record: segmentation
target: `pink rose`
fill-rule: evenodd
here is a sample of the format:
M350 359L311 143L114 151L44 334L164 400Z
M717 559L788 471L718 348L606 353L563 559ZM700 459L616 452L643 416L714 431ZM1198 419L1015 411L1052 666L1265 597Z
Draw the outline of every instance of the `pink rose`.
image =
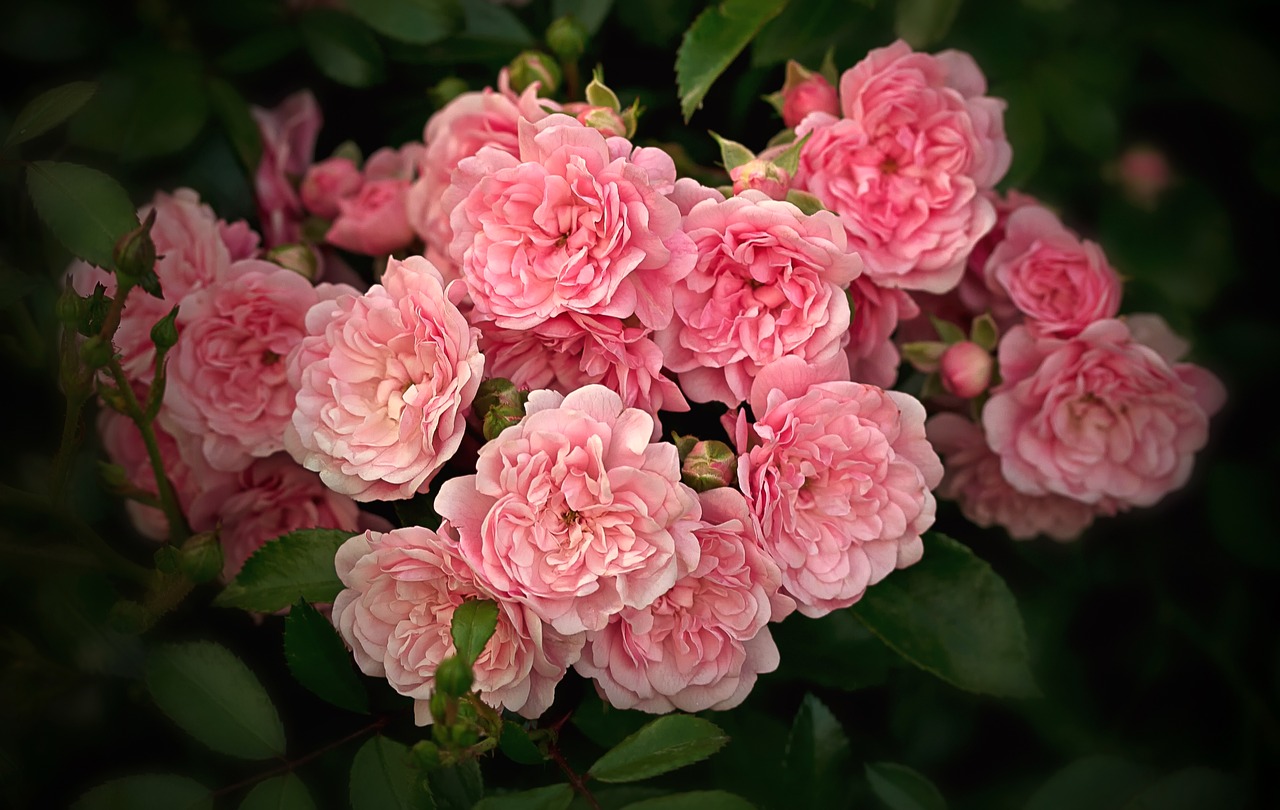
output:
M1161 195L1168 189L1173 180L1173 174L1168 159L1163 151L1153 146L1131 146L1121 156L1117 165L1119 179L1126 195L1134 204L1150 210L1155 208Z
M846 349L850 366L850 376L852 380L884 388L892 387L897 380L901 354L891 338L900 322L918 317L920 310L913 298L904 291L880 287L865 274L854 280L848 290L853 312L850 334L851 338Z
M1044 334L1060 337L1072 337L1094 321L1114 317L1120 308L1121 280L1097 244L1080 240L1047 209L1035 205L1019 208L1009 216L1004 239L995 247L986 264L985 275L988 285L1007 297L1026 316L1029 327Z
M1057 493L1089 504L1112 498L1118 506L1149 506L1188 480L1195 454L1207 440L1208 417L1195 384L1207 383L1208 373L1191 366L1180 375L1155 351L1134 341L1124 322L1109 319L1094 322L1072 339L1038 336L1026 327L1015 327L1001 341L998 354L1002 381L984 407L982 419L991 449L1000 456L1004 476L1018 491L1032 495Z
M328 486L359 501L401 499L425 490L435 474L457 450L465 430L465 417L481 380L485 360L476 347L477 335L455 305L449 301L438 271L422 256L390 261L381 281L362 295L349 288L334 288L306 313L307 336L289 362L289 382L299 389L292 419L284 434L286 448L303 467L318 472Z
M834 116L839 114L839 101L835 87L820 73L804 71L809 74L795 83L789 81L782 91L782 116L785 126L789 128L796 128L807 115L814 112L820 112Z
M603 697L615 708L651 712L725 710L740 704L753 687L758 674L773 671L779 663L778 652L766 625L782 619L795 604L779 592L780 571L761 548L743 495L723 487L700 494L703 517L694 530L701 549L698 567L645 609L625 608L602 630L589 635L586 648L575 669L596 681Z
M757 158L735 167L729 173L734 193L739 195L748 190L755 190L774 200L785 200L791 181L790 173L770 161Z
M482 321L480 345L486 357L486 375L493 377L505 377L520 387L531 389L548 388L563 394L587 385L599 383L618 393L626 407L634 407L655 415L658 410L687 411L689 406L676 384L662 373L664 359L662 351L653 340L651 330L616 318L566 313L527 330L506 330Z
M312 162L316 138L322 123L322 114L311 91L304 90L289 96L272 110L253 106L251 110L262 139L263 151L255 176L254 182L259 218L268 247L299 241L304 213L301 200L295 188Z
M407 247L414 240L414 233L409 224L406 212L406 197L410 184L408 180L386 179L365 182L356 195L338 201L339 214L325 235L325 241L335 246L357 253L379 257Z
M943 387L952 394L964 399L971 399L983 393L990 384L995 361L989 351L968 340L952 344L944 351L939 359L939 374Z
M467 598L490 599L499 605L497 628L474 664L474 687L486 703L534 719L552 704L555 687L581 651L583 636L564 637L550 629L526 606L497 598L482 585L458 554L445 526L440 535L422 527L407 527L383 533L372 531L351 538L339 549L334 563L345 588L336 598L331 619L350 648L361 671L372 677L385 677L398 693L414 698L417 724L431 724L429 701L434 689L434 675L441 661L456 653L450 630L454 611Z
M820 366L843 354L850 326L849 303L842 289L861 273L861 260L848 250L846 235L836 216L823 210L808 217L790 203L771 200L759 191L747 191L730 199L708 200L693 206L683 224L698 253L694 271L674 286L675 320L656 335L668 368L679 373L682 391L698 402L720 401L732 407L744 401L761 366L790 355Z
M992 187L1008 169L1012 152L1003 132L1003 101L985 96L985 79L971 57L954 50L935 55L912 52L907 43L901 41L874 51L842 76L840 84L842 119L826 113L810 113L797 128L797 136L813 135L802 149L795 185L811 192L840 217L849 233L851 247L863 257L867 273L880 285L942 293L959 283L967 254L996 221L992 203L979 192Z
M424 145L410 142L399 148L384 147L377 150L364 162L363 175L365 181L390 180L401 180L412 181L425 153Z
M310 213L326 219L332 219L338 215L340 201L355 195L360 189L363 183L363 178L360 170L352 160L342 157L332 157L308 167L299 190L301 201Z
M643 411L625 408L619 395L601 386L592 384L563 397L549 390L531 393L524 419L482 447L474 474L446 480L435 502L436 511L458 529L460 552L493 594L529 605L537 615L563 634L602 629L621 609L647 607L698 564L698 543L691 530L701 513L695 493L680 482L679 460L674 444L650 443L655 420Z
M956 413L943 413L931 417L926 424L928 438L944 460L945 474L937 492L939 497L956 501L965 517L980 527L1001 526L1015 539L1024 540L1043 534L1060 541L1074 540L1091 524L1099 510L1108 515L1115 510L1088 504L1057 494L1029 495L1014 489L1002 474L1000 459L988 446L981 427Z
M749 428L743 415L738 423L739 482L759 526L765 548L781 568L784 591L798 602L801 613L815 618L858 601L866 589L894 570L918 562L923 550L921 534L934 523L935 503L931 490L942 479L943 466L924 435L925 408L909 395L852 382L811 382L814 375L802 359L792 357L767 366L756 379L749 404L759 419Z
M163 419L194 438L194 445L214 469L240 471L257 459L283 451L283 435L293 413L296 390L287 379L285 359L297 348L306 333L305 319L309 308L318 301L316 289L300 275L265 261L250 260L234 264L221 278L182 299L178 320L181 336L169 357Z
M695 259L692 244L680 227L679 209L663 195L674 189L675 169L671 159L656 149L635 149L623 138L606 139L601 133L563 115L553 115L536 124L521 121L519 158L492 147L460 163L443 203L452 213L450 254L460 268L478 318L508 329L527 329L565 312L626 318L634 314L649 329L665 327L672 314L672 285L689 273Z

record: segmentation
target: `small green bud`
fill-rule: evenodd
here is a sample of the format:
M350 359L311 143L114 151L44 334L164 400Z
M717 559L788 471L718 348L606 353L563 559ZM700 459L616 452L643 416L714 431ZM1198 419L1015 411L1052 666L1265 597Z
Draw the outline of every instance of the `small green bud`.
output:
M153 207L145 221L138 227L124 234L116 243L113 254L117 276L123 281L129 284L140 284L158 298L158 278L154 281L155 293L150 289L151 279L155 279L154 268L157 258L157 251L150 233L156 219L156 211ZM143 278L150 275L145 284Z
M680 435L673 431L672 436L673 441L677 448L680 460L682 464L694 447L699 443L699 439L695 436L691 435Z
M421 740L412 747L411 752L419 767L425 769L432 769L440 766L441 760L439 746L432 742L427 740Z
M478 733L474 727L470 725L456 725L451 730L451 736L453 745L457 748L467 748L477 743L479 739Z
M518 94L535 83L539 84L540 95L552 94L559 86L561 79L560 68L550 55L536 51L524 51L509 64L509 76L512 89Z
M178 549L168 545L158 548L153 557L154 562L157 570L165 574L171 574L175 573L179 570L181 563L181 554Z
M737 455L724 442L712 440L698 442L692 449L684 460L682 466L682 481L697 492L703 492L708 490L732 485L737 476Z
M69 278L55 305L55 312L58 319L64 326L79 331L82 323L87 315L87 301L73 289Z
M444 723L450 698L449 695L437 688L433 693L429 701L429 709L435 724L438 728L442 727ZM438 735L436 741L442 741Z
M468 84L463 80L454 76L449 76L437 83L429 92L431 99L438 107L442 107L451 101L469 90Z
M445 658L439 665L435 673L435 684L438 692L457 697L467 694L470 690L473 682L473 676L471 668L457 655Z
M165 351L171 348L176 344L178 337L176 325L176 319L178 312L178 307L174 306L167 315L155 324L150 331L151 340L158 350Z
M123 467L119 465L100 461L98 464L99 473L104 483L110 488L114 490L122 490L131 486L131 483Z
M492 378L482 382L473 401L472 412L482 421L482 431L486 439L490 441L508 427L518 423L524 417L524 408L528 395L528 391L519 389L509 380L502 378Z
M268 251L266 255L266 260L293 271L312 282L317 277L319 264L317 254L313 248L305 244L295 243L280 245Z
M199 583L211 581L221 574L224 563L223 553L216 530L193 535L183 545L181 551L181 570L193 581Z
M114 355L114 349L110 342L97 335L91 335L80 345L80 356L83 363L90 368L97 369L103 368L110 362Z
M579 22L572 16L564 16L553 21L546 31L545 39L549 48L561 61L566 63L575 62L579 59L585 50L587 38L587 32Z

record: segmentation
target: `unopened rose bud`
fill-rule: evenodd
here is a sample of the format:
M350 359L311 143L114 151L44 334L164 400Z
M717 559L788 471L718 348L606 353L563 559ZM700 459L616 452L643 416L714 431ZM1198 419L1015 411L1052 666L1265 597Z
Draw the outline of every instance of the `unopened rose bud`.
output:
M481 383L472 404L473 414L481 420L483 434L488 441L494 439L506 428L518 423L524 417L524 406L528 396L528 391L519 389L509 380L504 378L491 378Z
M734 195L749 189L757 190L776 200L786 199L791 178L787 171L768 161L755 159L730 170Z
M80 356L83 363L91 369L100 369L107 365L114 355L113 345L96 334L87 338L80 346Z
M308 211L317 216L328 219L334 219L339 213L339 201L356 194L362 186L363 178L360 170L355 162L345 157L332 157L308 167L299 188L299 194L302 202Z
M309 245L297 243L291 243L277 246L266 253L266 260L293 271L307 279L314 281L318 273L319 260L314 248Z
M58 319L64 326L79 331L82 324L86 319L88 306L87 301L76 292L68 280L55 305L55 312Z
M545 40L550 50L563 62L576 62L581 56L585 49L587 32L579 22L571 16L564 16L553 21L546 31Z
M450 700L450 696L440 689L436 689L432 694L429 700L429 709L436 727L433 731L433 735L441 742L446 742L448 741L436 732L442 732L444 728L443 724L446 718L447 709Z
M578 103L564 106L564 111L573 115L582 123L598 130L606 137L626 137L628 127L621 114L616 110L606 107Z
M150 331L150 339L157 349L164 350L170 349L177 343L178 333L176 325L176 319L178 312L178 307L174 306L167 315L155 324Z
M552 94L558 87L561 79L560 69L553 58L547 54L535 51L524 51L509 64L509 76L511 87L515 92L520 93L535 82L539 83L541 95Z
M782 91L782 114L785 125L789 128L794 128L811 112L824 112L834 115L839 115L839 104L837 90L823 75L808 70L794 61L788 62L786 78Z
M457 655L448 657L441 661L435 673L435 686L440 693L456 697L461 697L470 691L473 680L472 669Z
M415 760L422 769L431 769L439 766L441 762L439 747L433 742L426 740L421 740L412 747L411 753Z
M984 392L990 384L994 365L993 357L989 352L971 341L962 341L953 344L946 349L939 360L939 374L944 388L952 394L967 399L975 397Z
M156 218L156 212L153 208L143 223L138 227L124 234L116 243L113 255L117 275L128 284L139 284L158 297L158 293L151 289L150 277L154 277L154 268L157 257L156 247L150 233ZM144 285L144 276L147 281ZM158 279L156 283L158 290Z
M724 442L710 440L698 442L688 454L682 466L682 481L696 491L701 492L730 485L736 480L737 470L737 456Z
M223 552L216 532L212 531L193 535L183 545L181 550L180 567L184 574L193 581L199 583L211 581L221 574L224 564Z

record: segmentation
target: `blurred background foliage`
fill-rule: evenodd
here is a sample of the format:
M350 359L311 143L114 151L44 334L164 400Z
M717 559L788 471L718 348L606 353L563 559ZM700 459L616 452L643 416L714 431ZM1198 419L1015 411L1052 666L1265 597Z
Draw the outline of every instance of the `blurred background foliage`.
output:
M120 179L141 203L156 189L192 186L226 219L254 215L249 173L260 149L247 104L270 106L298 88L312 88L326 114L317 157L352 139L365 151L420 138L446 79L477 89L566 12L594 30L582 64L601 63L624 104L638 98L645 109L636 140L678 146L691 164L712 167L717 156L707 128L759 149L782 125L761 96L780 88L786 58L817 67L829 49L842 70L901 33L918 46L969 50L1009 106L1006 120L1016 159L1006 183L1058 206L1069 223L1101 243L1126 278L1125 310L1159 312L1195 344L1193 359L1222 375L1232 395L1190 485L1156 508L1101 522L1076 544L1022 543L971 527L944 505L938 527L970 546L1008 582L1023 610L1042 698L1014 701L970 695L901 662L846 612L816 622L795 618L777 630L783 662L740 709L713 718L735 739L720 755L668 779L672 786L730 788L766 807L849 804L875 808L873 762L901 762L930 777L953 808L1227 808L1230 791L1276 807L1280 738L1280 545L1274 513L1278 441L1274 402L1280 329L1271 295L1280 176L1280 63L1264 3L1157 0L792 0L728 69L687 126L681 119L673 66L681 35L702 6L682 0L537 0L519 9L472 0L312 3L275 0L12 0L0 25L0 132L37 93L72 80L98 81L100 91L68 125L5 153L0 164L0 347L5 361L5 457L0 478L0 804L58 808L103 779L128 773L174 770L219 787L250 777L262 766L223 760L181 735L150 702L140 681L145 641L210 638L226 642L257 671L288 723L297 753L312 750L357 728L357 719L323 704L290 681L280 653L280 620L208 607L215 590L207 585L143 639L120 632L109 619L123 580L98 570L73 539L88 525L143 564L152 551L130 531L121 506L100 484L92 435L77 461L72 508L54 514L24 492L43 492L61 421L53 301L66 257L37 222L21 190L21 160L53 157L100 167ZM830 708L847 741L830 728L809 768L836 787L837 800L800 792L781 772L791 721L809 690ZM557 705L582 701L565 752L586 760L644 719L604 708L570 677ZM1159 150L1172 169L1172 183L1151 202L1135 198L1119 181L1119 160L1134 146ZM343 807L352 751L340 746L300 769L323 806ZM555 782L554 768L521 766L501 756L485 761L486 780L515 787Z

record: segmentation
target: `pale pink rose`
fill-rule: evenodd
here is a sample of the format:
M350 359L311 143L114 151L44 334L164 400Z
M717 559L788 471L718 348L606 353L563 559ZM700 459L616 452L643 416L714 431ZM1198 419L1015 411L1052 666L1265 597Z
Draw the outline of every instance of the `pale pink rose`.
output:
M940 356L938 370L942 385L950 393L964 399L971 399L983 393L990 384L995 362L990 352L973 342L965 340L952 344Z
M715 188L708 187L691 178L679 178L674 185L672 190L667 196L676 205L682 217L687 216L697 204L706 200L722 201L726 196Z
M959 309L969 316L964 318L946 318L967 329L970 318L989 312L1003 331L1021 322L1023 316L1002 288L988 285L985 269L992 252L1004 241L1009 217L1020 208L1042 205L1036 198L1012 189L1004 196L994 191L982 192L992 202L997 215L995 226L975 246L968 258L965 272L958 287L946 295L958 299ZM949 308L944 306L930 309L940 313Z
M286 454L281 453L257 460L233 477L231 486L215 490L204 490L193 501L189 514L194 525L217 527L224 558L222 581L231 581L249 557L265 543L296 530L322 528L358 532L361 522L358 506L353 500L326 487L317 475L300 467Z
M1043 334L1059 337L1072 337L1094 321L1114 317L1119 311L1121 292L1120 278L1096 243L1080 239L1063 225L1053 212L1039 206L1024 206L1009 215L1004 238L992 251L984 271L988 286L1006 296L1026 318L1029 327Z
M355 195L338 201L339 214L325 235L325 241L333 245L356 253L380 257L409 246L414 241L414 233L408 222L406 211L406 197L410 184L408 180L386 179L365 182Z
M360 189L363 183L361 171L351 159L343 157L332 157L308 167L299 189L300 198L303 204L310 213L326 219L332 219L339 214L339 201L355 195Z
M169 355L162 423L175 425L195 440L194 445L214 469L235 472L284 449L283 435L293 413L296 390L288 381L286 360L306 335L305 321L309 308L318 302L317 290L301 275L264 261L250 260L234 264L221 278L184 298L178 314L181 337Z
M684 228L698 252L695 270L674 286L675 319L655 336L664 353L667 367L679 374L681 388L690 399L701 402L720 401L732 407L746 400L759 368L783 357L796 356L818 366L843 357L850 326L849 304L843 289L861 273L861 260L848 250L846 235L836 216L823 210L808 217L790 203L772 200L759 191L746 191L730 199L708 200L695 205L684 219Z
M672 285L691 271L695 258L692 243L681 229L679 209L663 195L675 189L675 170L670 158L655 149L633 149L624 138L609 138L565 115L552 115L535 124L521 121L519 158L492 147L460 163L443 203L452 213L450 254L461 270L478 319L491 320L504 329L525 329L566 312L625 318L634 314L648 329L665 327L672 315Z
M762 551L744 497L734 489L720 488L699 494L704 516L694 529L701 551L698 567L645 609L626 608L602 630L588 635L587 646L575 667L580 674L595 680L602 696L612 707L658 713L681 711L726 710L740 704L752 689L759 674L773 671L779 663L778 652L766 625L780 620L794 608L794 602L779 592L781 574L776 564Z
M937 490L938 497L956 501L966 518L981 527L1001 526L1015 539L1024 540L1043 534L1060 541L1075 540L1093 521L1100 507L1055 494L1027 495L1013 488L1002 474L1000 459L988 446L982 427L956 413L943 413L931 417L926 424L928 438L944 460L945 474ZM1112 513L1113 509L1102 509L1104 514Z
M998 354L1002 381L984 407L982 419L991 449L1000 456L1003 474L1015 489L1033 495L1057 493L1089 504L1111 499L1119 506L1148 506L1187 482L1196 452L1206 444L1209 419L1195 384L1212 378L1206 373L1180 375L1154 350L1133 340L1128 328L1119 320L1096 321L1071 339L1038 336L1026 327L1015 327L1001 341Z
M459 555L444 526L439 535L423 527L407 527L383 533L372 531L351 538L339 549L334 563L345 588L335 599L332 620L353 653L360 670L371 677L385 677L398 693L414 698L417 724L431 724L429 701L435 687L434 676L441 661L456 653L450 629L455 609L467 599L495 600L499 608L496 630L474 663L474 688L487 704L535 719L551 706L556 685L580 653L583 635L565 637L548 628L527 606L497 598L481 584Z
M658 410L687 411L689 406L677 385L662 373L664 354L653 339L651 330L616 318L568 313L551 319L528 330L506 330L482 321L480 345L485 356L487 376L507 378L521 388L536 389L546 388L565 394L586 385L599 383L618 393L626 407L634 407L656 415Z
M447 279L458 278L458 273L449 254L452 232L450 224L451 209L443 206L443 195L450 185L452 173L463 159L474 156L484 147L494 147L515 156L519 154L518 123L521 119L537 121L549 115L545 108L559 109L557 102L538 97L538 84L532 84L518 96L511 89L506 68L499 73L498 88L460 94L428 120L424 133L425 150L421 153L417 180L410 189L407 200L409 222L426 245L426 254Z
M414 180L418 168L425 154L425 148L422 144L410 142L399 148L384 147L377 150L364 162L363 175L365 181L390 180Z
M449 301L438 271L422 256L390 261L381 281L362 295L348 288L334 288L306 313L307 336L288 363L290 383L299 389L291 423L285 431L285 447L303 467L318 472L328 486L359 501L401 499L426 490L433 476L458 449L465 429L465 417L481 380L485 360L476 346L477 335L456 306Z
M897 381L900 362L900 353L892 337L900 321L909 321L919 315L920 311L912 296L901 290L880 287L865 274L855 279L849 288L848 293L853 311L849 342L846 348L850 366L850 379L887 389Z
M563 397L549 390L531 393L524 418L481 448L475 474L446 480L435 502L436 511L458 529L461 554L495 595L528 604L544 620L563 634L602 629L621 609L647 607L698 564L698 545L691 528L702 513L695 493L680 482L679 458L673 443L650 443L654 421L645 411L625 408L619 395L601 386L592 384Z
M1194 364L1181 361L1190 350L1191 343L1175 333L1161 315L1150 313L1136 313L1123 316L1122 320L1127 325L1134 340L1155 350L1170 366L1176 375L1195 390L1197 401L1208 416L1212 417L1224 406L1227 396L1226 389L1221 381L1208 370Z
M254 187L260 223L268 247L300 241L304 210L296 188L313 159L315 143L322 121L321 111L311 91L304 90L293 94L271 109L252 107L251 111L262 139L263 151L254 179Z
M245 220L238 220L230 223L220 220L218 224L221 239L228 249L230 259L233 263L247 259L259 258L261 237L250 226Z
M814 373L798 358L791 357L765 367L754 383L750 403L758 421L749 426L741 415L737 429L739 483L757 520L766 550L781 567L784 591L798 602L801 613L815 618L858 601L866 589L896 569L918 562L924 549L920 535L934 523L935 503L931 490L942 479L943 466L925 436L923 405L908 395L854 382L811 382Z
M1010 166L1011 150L1003 130L1003 101L985 96L985 79L971 58L954 50L935 55L915 53L900 40L889 47L874 50L840 78L841 118L823 112L810 113L797 128L797 136L812 135L801 151L795 185L812 193L839 216L849 233L851 247L862 255L868 274L881 285L938 293L954 288L961 278L967 254L996 221L993 205L980 191L992 188Z
M789 128L796 128L807 115L814 112L820 112L834 116L839 114L839 101L836 89L821 73L811 73L801 81L782 89L782 116L785 126Z

